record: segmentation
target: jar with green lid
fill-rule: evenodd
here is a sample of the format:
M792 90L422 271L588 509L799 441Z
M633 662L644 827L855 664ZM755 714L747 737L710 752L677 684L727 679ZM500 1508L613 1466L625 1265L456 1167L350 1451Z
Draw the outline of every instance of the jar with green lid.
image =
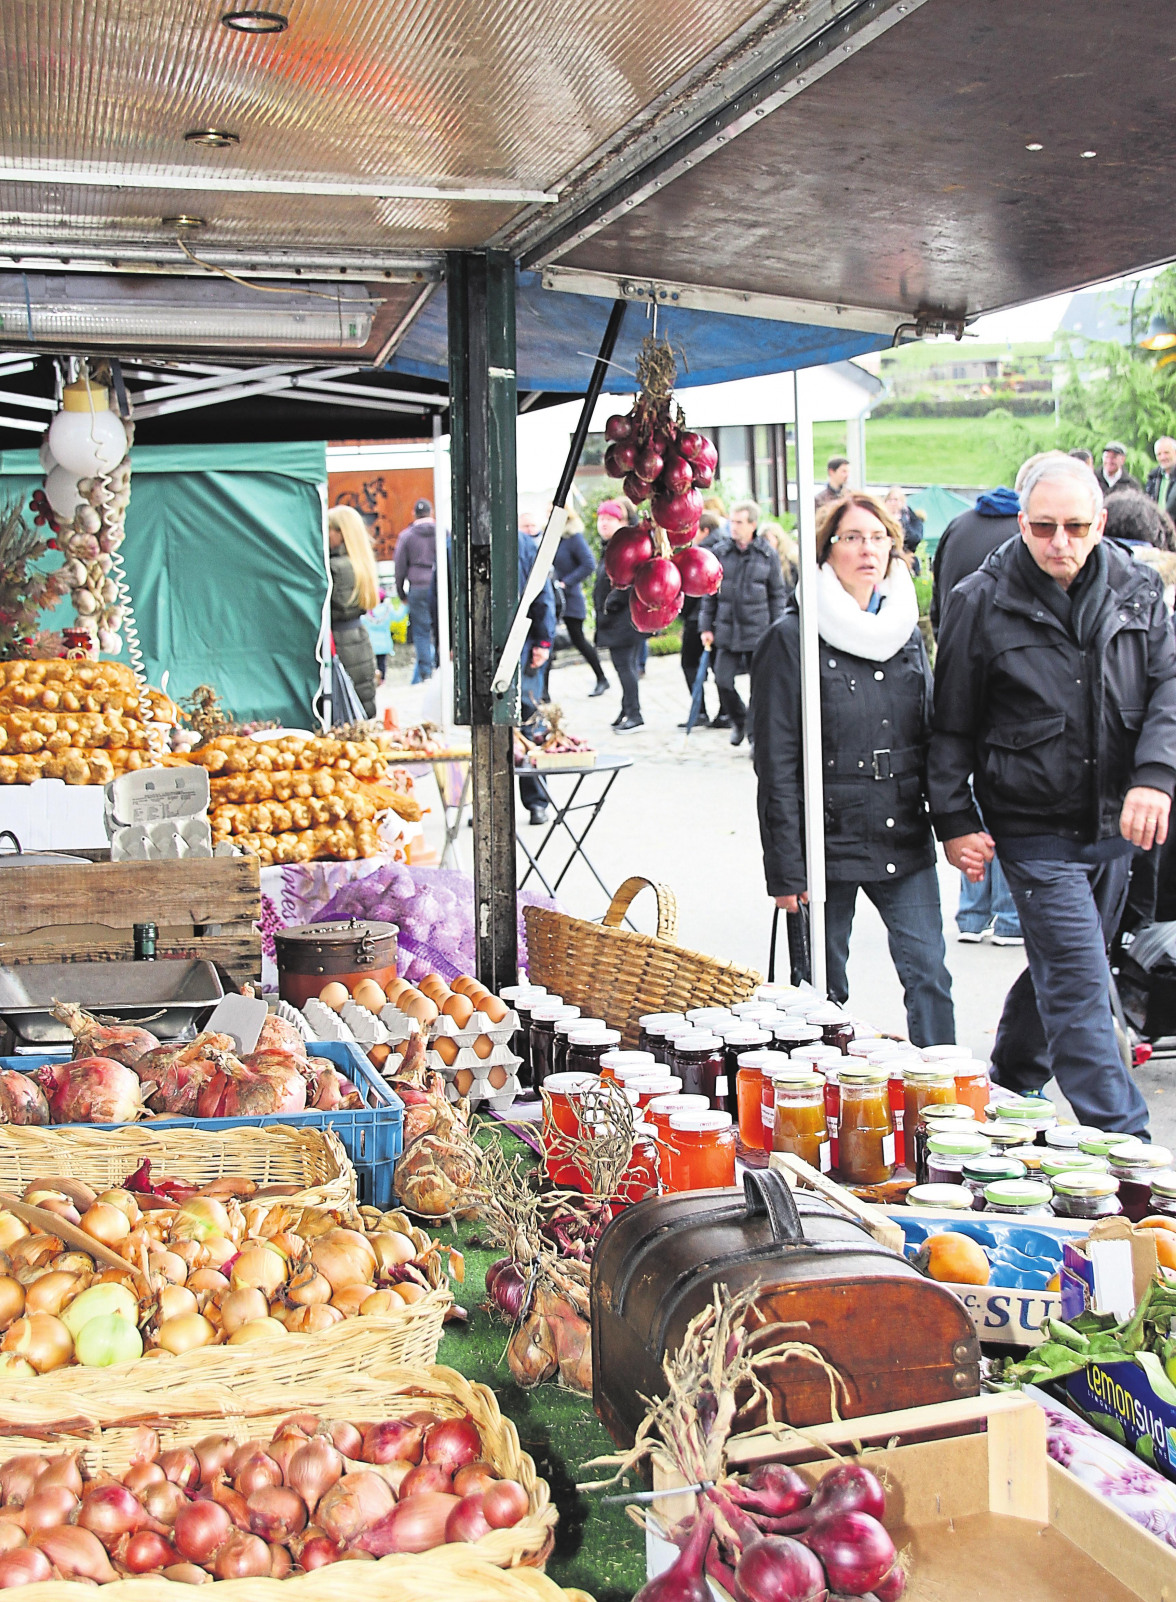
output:
M938 1213L951 1212L971 1212L973 1196L965 1186L953 1184L925 1184L912 1187L906 1196L906 1205L915 1210Z
M1011 1102L992 1103L986 1108L989 1120L1019 1124L1028 1131L1025 1138L1044 1145L1045 1131L1057 1123L1056 1111L1052 1104L1043 1097L1021 1097Z
M1152 1173L1150 1177L1151 1185L1149 1209L1151 1213L1166 1217L1176 1218L1176 1171L1171 1169Z
M1082 1220L1093 1220L1118 1214L1123 1210L1118 1195L1119 1181L1110 1174L1083 1169L1063 1171L1052 1179L1053 1190L1052 1211L1056 1216Z
M1030 1140L1030 1132L1021 1121L1013 1120L993 1121L980 1125L995 1150L1004 1152L1016 1147L1025 1145Z
M1030 1179L996 1181L985 1187L984 1194L986 1206L985 1210L993 1213L1026 1218L1049 1218L1053 1216L1050 1206L1053 1193L1050 1184Z
M929 1133L927 1144L927 1182L931 1184L959 1185L963 1183L963 1168L966 1160L987 1155L990 1149L988 1140L978 1131L970 1133L967 1129L951 1130L945 1128L942 1132L936 1131Z
M1119 1182L1119 1199L1123 1213L1134 1223L1147 1216L1150 1204L1151 1177L1154 1172L1167 1170L1172 1167L1173 1155L1169 1149L1137 1140L1123 1143L1113 1148L1106 1158L1109 1171Z
M978 1128L973 1109L963 1104L947 1103L932 1103L925 1106L912 1140L905 1141L905 1165L914 1172L918 1183L927 1183L927 1142L930 1136L948 1129L954 1132L962 1128L973 1134Z
M1058 1151L1047 1149L1040 1159L1038 1171L1042 1177L1051 1180L1059 1174L1074 1171L1084 1171L1104 1174L1109 1170L1106 1159L1101 1158L1076 1151Z
M962 1182L972 1195L974 1210L983 1210L985 1206L984 1189L988 1184L1003 1180L1014 1180L1026 1178L1027 1171L1021 1162L991 1151L987 1154L965 1159L962 1169Z
M1079 1150L1087 1154L1108 1157L1115 1148L1121 1145L1138 1143L1138 1137L1122 1132L1101 1132L1095 1131L1079 1140Z

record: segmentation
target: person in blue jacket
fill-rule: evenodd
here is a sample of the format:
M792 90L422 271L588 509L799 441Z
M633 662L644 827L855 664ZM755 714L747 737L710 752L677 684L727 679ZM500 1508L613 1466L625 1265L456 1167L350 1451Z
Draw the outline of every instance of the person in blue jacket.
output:
M595 687L590 693L590 698L598 697L609 689L609 681L603 670L595 646L586 639L584 630L587 608L582 586L584 581L593 577L596 565L595 557L584 535L584 524L577 514L569 511L564 533L556 552L553 565L554 580L563 593L563 621L572 643L596 675Z
M549 575L543 587L530 606L530 627L520 663L520 686L523 722L527 720L545 697L544 685L545 669L556 627L556 611L553 579ZM520 802L528 809L531 824L540 825L547 821L549 796L541 779L532 774L521 774L519 780ZM518 589L521 596L538 554L540 540L521 526L527 521L521 514L518 538Z

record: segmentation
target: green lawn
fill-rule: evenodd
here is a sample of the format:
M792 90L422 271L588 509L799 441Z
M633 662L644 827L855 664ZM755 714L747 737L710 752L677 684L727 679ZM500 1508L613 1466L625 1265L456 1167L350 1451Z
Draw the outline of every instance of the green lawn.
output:
M869 483L939 484L948 486L992 487L1001 482L1009 483L1018 462L1033 451L1049 447L1055 430L1052 417L1018 419L924 418L886 418L866 422L866 470ZM825 460L833 454L845 454L845 425L825 422L814 426L814 458L818 479Z

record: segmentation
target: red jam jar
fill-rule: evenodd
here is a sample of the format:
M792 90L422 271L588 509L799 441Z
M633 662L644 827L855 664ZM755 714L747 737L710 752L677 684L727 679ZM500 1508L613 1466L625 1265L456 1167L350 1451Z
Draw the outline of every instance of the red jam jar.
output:
M606 1079L617 1078L621 1069L635 1069L647 1071L661 1071L664 1067L652 1052L643 1049L630 1051L617 1048L607 1051L601 1059L600 1068L601 1076ZM602 1024L598 1027L608 1027Z
M720 1036L701 1030L694 1030L690 1035L679 1035L673 1042L668 1067L681 1080L684 1093L705 1095L713 1109L726 1112L728 1091L725 1054Z
M568 1035L567 1072L588 1073L599 1076L603 1055L618 1045L621 1032L604 1028L573 1029Z
M643 1109L642 1115L645 1122L652 1125L657 1132L659 1140L663 1141L668 1137L671 1116L680 1113L704 1112L709 1110L706 1098L700 1095L684 1095L679 1093L655 1098Z
M639 1122L634 1125L634 1144L630 1162L618 1185L616 1201L628 1206L660 1192L660 1154L656 1129L650 1125Z
M765 1132L769 1127L764 1117L764 1101L768 1088L767 1073L781 1064L781 1054L763 1047L739 1054L735 1077L737 1114L740 1139L745 1147L754 1150L770 1150L770 1142Z
M772 1027L774 1049L787 1054L797 1047L822 1043L822 1032L818 1025L811 1025L801 1019L786 1017Z
M1106 1159L1110 1173L1118 1182L1117 1196L1123 1212L1131 1222L1138 1222L1149 1214L1153 1176L1172 1167L1173 1155L1170 1150L1141 1141L1121 1143L1109 1152Z
M736 1134L730 1114L718 1110L671 1115L669 1135L662 1148L668 1156L667 1190L675 1192L734 1187L735 1180Z
M578 1138L581 1133L580 1111L584 1092L597 1086L600 1080L594 1075L566 1072L559 1075L549 1075L544 1087L547 1097L544 1107L542 1135L545 1154L545 1169L553 1184L561 1188L582 1188L582 1176L576 1164L556 1160L549 1155L549 1133L552 1128L570 1139Z
M821 1028L823 1041L828 1045L834 1046L844 1055L854 1035L853 1025L847 1015L837 1006L829 1004L822 1007L808 1011L806 1015L806 1021Z
M681 1094L682 1089L681 1080L675 1075L671 1075L663 1072L657 1076L633 1075L626 1076L621 1082L625 1091L635 1093L638 1108L643 1109L652 1101L661 1097Z
M652 1053L657 1061L664 1063L666 1050L666 1030L675 1024L686 1025L688 1021L683 1013L660 1013L644 1015L639 1019L639 1033L638 1049Z
M739 1058L749 1052L769 1048L771 1043L771 1033L765 1029L742 1024L737 1027L724 1029L721 1033L726 1063L726 1072L729 1086L735 1084L738 1068Z

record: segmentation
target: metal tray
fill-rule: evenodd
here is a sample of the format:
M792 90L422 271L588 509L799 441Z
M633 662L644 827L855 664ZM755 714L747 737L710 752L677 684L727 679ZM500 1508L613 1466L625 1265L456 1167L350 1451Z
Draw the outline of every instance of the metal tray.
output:
M189 958L118 962L38 963L16 966L0 965L0 1014L20 1043L47 1046L71 1043L70 1030L51 1015L54 1001L68 1001L124 1023L141 1023L162 1039L172 1040L193 1034L201 1018L224 996L223 988L212 962Z

